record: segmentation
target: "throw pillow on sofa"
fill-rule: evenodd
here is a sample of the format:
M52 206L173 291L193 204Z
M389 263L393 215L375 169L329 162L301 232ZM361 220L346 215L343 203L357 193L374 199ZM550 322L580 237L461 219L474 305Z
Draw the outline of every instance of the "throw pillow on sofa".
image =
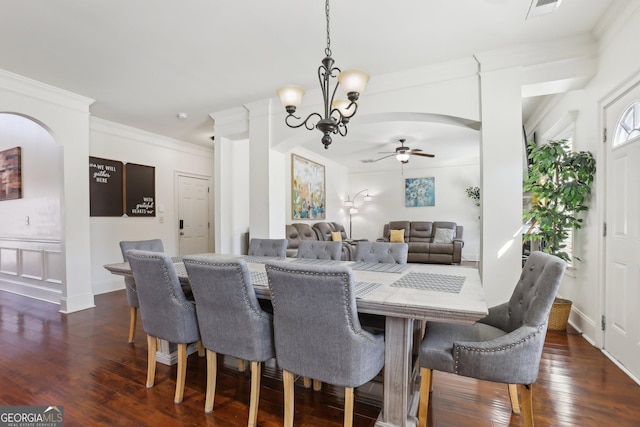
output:
M401 229L399 230L390 230L390 242L395 243L405 243L404 236L405 229Z
M341 232L337 231L335 232L331 232L331 240L333 241L337 241L341 242L342 241L342 237Z
M455 231L456 230L450 229L440 228L436 228L434 237L433 239L433 243L452 243L454 237Z

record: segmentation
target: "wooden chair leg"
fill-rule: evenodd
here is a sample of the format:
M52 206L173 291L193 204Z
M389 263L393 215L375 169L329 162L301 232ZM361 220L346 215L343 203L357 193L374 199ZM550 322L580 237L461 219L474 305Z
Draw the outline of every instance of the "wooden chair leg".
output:
M238 370L241 372L245 372L246 370L246 361L241 359L239 359L238 362Z
M526 427L533 427L534 425L533 417L532 394L532 384L527 384L523 385L520 385L520 393L522 402L522 406L521 415L523 417L524 425Z
M303 377L303 386L308 389L309 388L311 388L312 384L312 379L308 377Z
M294 375L290 372L283 369L282 372L283 376L284 390L284 427L293 427L294 409Z
M313 387L314 391L320 391L322 387L322 381L321 381L314 379L313 382Z
M184 393L186 371L187 355L187 343L181 343L177 345L178 349L177 376L176 383L176 387L174 401L175 404L178 404L182 402Z
M258 411L260 390L261 374L261 363L252 361L251 364L251 384L250 405L249 412L248 427L257 427L257 417Z
M419 418L418 427L426 427L427 423L429 396L430 391L432 382L432 370L427 368L421 368L420 371L421 378L419 403L418 416Z
M208 349L206 350L207 372L206 392L205 405L205 413L211 413L213 410L217 377L217 353Z
M344 420L344 427L352 427L353 423L353 417L354 395L354 389L351 387L345 387L345 397Z
M135 335L137 320L137 308L135 307L130 307L130 320L129 331L128 342L130 343L134 343Z
M156 366L156 356L157 346L156 348L157 341L156 337L150 336L152 335L147 335L148 355L148 361L147 378L146 387L149 388L153 387L154 383Z
M515 414L520 414L520 407L518 397L518 388L517 384L508 384L508 388L512 411Z
M205 349L201 340L198 340L197 345L198 356L200 357L204 357L205 355Z

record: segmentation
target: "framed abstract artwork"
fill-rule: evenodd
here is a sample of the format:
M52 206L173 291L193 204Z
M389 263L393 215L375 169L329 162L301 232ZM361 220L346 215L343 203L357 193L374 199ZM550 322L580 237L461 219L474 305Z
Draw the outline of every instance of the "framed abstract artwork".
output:
M7 150L0 151L0 200L5 200L18 199L22 198L22 187L21 164L21 147L15 147Z
M292 219L296 220L301 219L325 219L326 213L325 202L326 204L325 179L325 167L322 165L292 153L291 174L291 187Z
M424 178L409 178L405 179L405 207L416 207L435 206L435 182L434 177L428 177Z

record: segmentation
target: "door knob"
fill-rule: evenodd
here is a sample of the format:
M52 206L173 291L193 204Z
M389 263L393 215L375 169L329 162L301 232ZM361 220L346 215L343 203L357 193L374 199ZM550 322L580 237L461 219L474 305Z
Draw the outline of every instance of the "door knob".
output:
M184 232L180 232L180 235L183 236L184 234Z

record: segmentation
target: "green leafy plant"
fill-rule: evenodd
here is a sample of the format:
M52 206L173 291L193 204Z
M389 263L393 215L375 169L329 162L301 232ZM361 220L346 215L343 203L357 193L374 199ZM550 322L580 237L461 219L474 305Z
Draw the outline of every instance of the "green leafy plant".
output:
M473 187L469 187L465 190L468 197L471 198L476 206L480 206L480 189L477 185Z
M591 152L585 151L574 152L568 149L568 140L554 140L538 146L533 142L528 143L529 157L532 161L523 186L525 191L532 191L532 210L524 212L524 218L535 225L537 232L524 235L525 240L541 240L543 251L557 256L567 261L571 261L564 242L568 237L568 231L572 229L580 229L582 225L581 212L588 210L588 203L591 193L591 185L594 179L596 170L596 162Z

